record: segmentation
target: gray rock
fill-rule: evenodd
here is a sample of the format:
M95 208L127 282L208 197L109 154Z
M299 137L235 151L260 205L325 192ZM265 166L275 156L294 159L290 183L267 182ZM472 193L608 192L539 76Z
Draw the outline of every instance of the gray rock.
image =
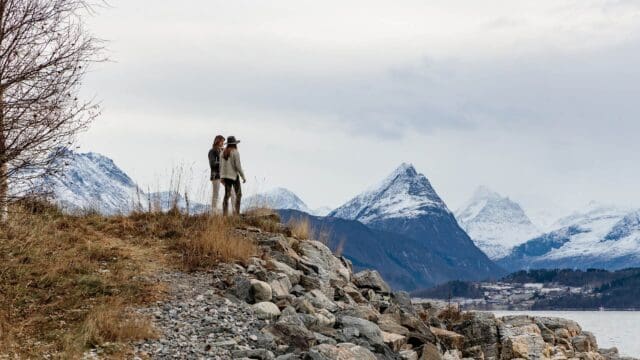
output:
M470 349L480 345L485 360L498 360L500 355L499 350L499 346L498 321L494 314L485 312L469 312L467 318L460 323L453 326L454 331L465 336L464 349Z
M384 340L380 329L375 323L359 318L348 316L342 316L337 321L340 326L344 329L356 329L358 333L358 337L362 337L366 339L369 343L374 344L384 344Z
M278 344L286 345L290 349L294 349L306 351L312 346L316 344L316 340L314 334L303 325L284 322L278 322L274 324L266 327L262 330L274 336Z
M273 296L271 287L268 283L258 280L252 279L250 280L251 286L251 290L250 292L252 301L256 303L267 301L271 301Z
M353 281L358 287L371 289L377 292L388 294L391 292L391 288L389 286L382 278L379 273L375 270L366 270L356 273L353 277Z
M317 241L300 241L298 247L304 261L306 260L305 264L314 268L323 282L328 283L330 279L342 280L347 282L350 281L350 271L339 259L335 257L329 248L323 244Z
M534 319L528 316L509 316L503 317L498 325L498 332L500 335L501 349L501 359L514 359L518 358L533 359L542 359L549 356L550 352L550 347L543 339L539 328L535 323Z
M304 298L308 300L315 308L326 309L332 312L338 311L338 306L332 301L321 291L317 289L314 289L305 294Z
M293 268L286 264L282 262L273 259L268 262L274 269L274 271L282 273L286 275L289 279L291 284L295 285L299 283L302 272Z
M409 293L403 291L394 292L391 296L391 303L397 306L400 310L413 315L416 315L416 312L411 300Z
M281 313L278 307L274 303L265 301L254 304L252 307L256 315L260 319L274 319L278 317Z
M270 281L269 285L275 297L283 297L288 296L291 289L292 285L289 279L286 275L282 274L275 279Z
M594 352L598 350L597 342L595 336L589 332L585 331L581 334L576 336L571 339L572 344L576 351L581 352Z

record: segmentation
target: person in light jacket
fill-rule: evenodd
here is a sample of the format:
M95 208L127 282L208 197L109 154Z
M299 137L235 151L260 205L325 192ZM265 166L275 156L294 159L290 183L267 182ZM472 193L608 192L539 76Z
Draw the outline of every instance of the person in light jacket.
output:
M240 213L241 200L242 196L240 179L242 179L243 183L246 183L246 179L241 165L240 156L236 145L241 142L234 137L236 136L229 136L227 139L227 145L222 154L221 161L221 178L225 188L225 192L223 200L223 215L228 215L228 206L229 200L232 196L232 192L235 196L235 202L234 211L236 215Z

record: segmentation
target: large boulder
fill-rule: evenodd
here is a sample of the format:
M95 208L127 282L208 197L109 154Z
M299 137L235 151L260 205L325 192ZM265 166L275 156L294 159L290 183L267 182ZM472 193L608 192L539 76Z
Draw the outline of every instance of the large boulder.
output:
M444 344L445 348L448 349L463 350L464 346L464 342L465 340L464 336L459 334L455 332L444 329L432 327L431 330L441 344Z
M378 326L384 331L398 334L402 335L406 335L410 332L407 328L400 325L400 321L398 317L393 314L381 314L377 322Z
M535 321L539 326L541 325L557 333L567 333L569 338L570 337L576 336L583 332L580 326L576 321L561 318L553 317L535 317Z
M382 335L384 343L388 345L393 351L398 352L402 349L403 346L407 343L407 339L405 336L388 332L382 331Z
M259 319L274 319L280 316L281 313L278 307L274 303L264 301L266 302L260 302L251 306L254 312Z
M268 283L255 279L251 279L250 282L251 285L250 290L250 297L253 302L257 303L265 301L271 301L273 295L271 287Z
M285 274L281 274L276 278L269 282L269 286L270 286L274 297L279 298L288 296L292 288L292 285L289 278Z
M291 285L295 285L299 283L302 272L293 268L285 263L272 259L267 263L267 267L272 269L277 272L285 274L289 278Z
M342 316L337 321L344 333L349 334L354 337L360 337L365 339L370 344L377 344L381 345L385 343L380 328L375 323L359 318L348 316Z
M310 302L314 307L326 309L332 312L338 311L338 306L332 301L321 291L317 289L314 289L305 294L304 298Z
M379 273L375 270L364 270L353 275L353 281L358 287L363 288L371 289L375 291L387 294L391 293L391 289L387 283L383 280Z
M479 347L483 357L486 360L498 360L500 355L499 349L500 347L499 343L498 324L499 321L494 314L485 312L470 312L465 314L461 322L453 326L454 331L464 336L464 351L471 353L478 353L477 347Z
M575 336L571 339L572 344L574 348L577 352L596 352L598 349L597 342L595 337L591 332L584 331L582 334Z
M525 359L532 360L550 358L552 351L552 347L543 340L540 329L535 323L534 318L527 316L508 316L502 318L498 326L502 350L500 359L504 360L515 359Z
M327 284L332 279L341 281L345 283L349 282L351 279L351 273L341 260L334 256L330 249L323 244L317 241L310 241L300 241L297 245L298 250L302 258L302 264L316 271L322 282Z
M288 322L281 322L279 321L262 329L262 331L274 337L279 345L286 345L289 349L285 352L303 351L307 351L310 347L315 345L317 341L314 333L307 329L302 323Z

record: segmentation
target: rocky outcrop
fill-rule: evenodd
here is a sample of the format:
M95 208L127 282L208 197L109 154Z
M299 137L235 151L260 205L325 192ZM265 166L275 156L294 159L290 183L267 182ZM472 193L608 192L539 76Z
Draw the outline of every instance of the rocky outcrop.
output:
M211 271L213 278L207 290L252 315L256 320L245 319L243 324L252 324L253 328L246 328L227 340L199 350L201 355L207 358L208 351L236 358L294 360L364 359L447 360L474 359L489 360L524 359L530 360L547 359L559 360L566 359L612 360L620 359L616 349L599 349L595 337L570 320L541 317L515 316L499 318L490 313L474 312L463 313L439 303L412 303L407 293L393 291L376 271L365 271L354 274L349 260L334 256L329 248L317 241L296 239L285 235L260 231L253 229L242 233L253 238L259 246L260 256L252 258L245 264L222 264ZM211 330L226 329L234 323L232 319ZM226 346L225 350L216 350L215 346Z

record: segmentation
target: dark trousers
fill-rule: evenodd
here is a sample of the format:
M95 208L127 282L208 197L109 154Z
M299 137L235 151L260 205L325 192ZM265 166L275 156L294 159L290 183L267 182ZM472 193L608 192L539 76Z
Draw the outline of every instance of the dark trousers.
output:
M225 192L223 200L223 214L224 216L228 215L229 200L231 197L233 190L235 193L235 203L234 210L236 214L240 214L240 209L242 193L241 188L241 183L239 178L234 180L230 179L224 179L224 184Z

